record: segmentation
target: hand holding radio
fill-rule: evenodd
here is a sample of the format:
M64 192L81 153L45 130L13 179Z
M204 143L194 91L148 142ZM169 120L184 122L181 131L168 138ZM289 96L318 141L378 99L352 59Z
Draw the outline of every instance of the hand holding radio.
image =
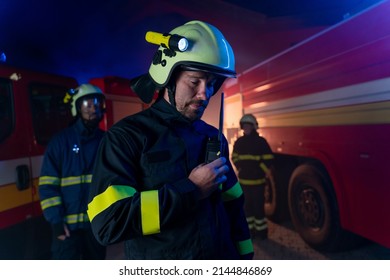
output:
M224 183L227 179L225 175L229 170L229 168L226 164L226 160L223 156L207 164L202 164L194 168L189 175L189 179L197 186L200 193L200 198L203 199L209 196L218 188L219 184Z

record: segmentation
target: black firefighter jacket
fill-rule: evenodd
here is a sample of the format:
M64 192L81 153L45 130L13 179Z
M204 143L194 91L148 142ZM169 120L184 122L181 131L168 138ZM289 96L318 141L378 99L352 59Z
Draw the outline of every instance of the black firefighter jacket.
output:
M103 139L98 152L90 195L88 213L95 236L104 245L125 241L125 253L128 259L251 259L253 255L253 248L243 208L244 199L241 187L230 164L230 170L227 176L227 180L210 198L199 200L197 188L188 178L192 169L204 162L206 141L209 137L217 135L217 129L200 120L192 123L187 120L162 98L148 109L125 118L111 128Z
M87 205L94 161L99 144L104 134L103 130L97 129L90 133L83 124L82 119L78 119L73 125L63 130L54 136L47 147L42 166L39 182L39 194L41 202L41 206L46 220L52 225L53 233L56 236L64 233L64 224L65 222L71 231L79 229L89 228L90 224L87 215Z
M255 130L249 135L244 135L238 138L233 147L232 160L233 163L236 167L238 172L239 182L243 185L251 186L264 185L266 182L266 176L274 162L274 156L270 147L265 138L261 137Z

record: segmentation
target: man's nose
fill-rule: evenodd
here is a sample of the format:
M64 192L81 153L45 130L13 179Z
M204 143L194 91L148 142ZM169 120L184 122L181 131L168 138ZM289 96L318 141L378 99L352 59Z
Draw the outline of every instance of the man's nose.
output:
M90 108L88 108L90 112L94 113L95 112L98 110L98 106L95 104L92 105L88 107Z
M212 92L205 84L203 87L203 85L199 87L197 94L197 98L200 100L206 100L210 99L211 95L212 97Z

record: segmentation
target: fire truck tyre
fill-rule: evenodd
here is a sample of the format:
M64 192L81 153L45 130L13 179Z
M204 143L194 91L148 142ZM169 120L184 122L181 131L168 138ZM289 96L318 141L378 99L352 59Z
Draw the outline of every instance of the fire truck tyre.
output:
M270 171L267 175L266 179L265 194L265 204L264 206L265 210L265 214L268 219L276 223L280 223L287 219L288 210L287 209L287 191L277 187L281 185L278 183L274 167L271 167Z
M289 185L288 196L288 202L292 222L296 230L305 242L315 249L321 251L337 251L341 249L341 243L344 238L340 238L343 233L339 221L338 209L331 182L325 170L319 166L309 164L305 164L297 167L292 174Z

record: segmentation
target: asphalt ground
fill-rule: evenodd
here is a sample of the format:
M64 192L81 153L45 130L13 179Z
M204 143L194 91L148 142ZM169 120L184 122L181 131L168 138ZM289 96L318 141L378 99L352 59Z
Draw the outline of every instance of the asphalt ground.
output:
M355 249L341 252L329 253L325 253L314 250L303 241L299 234L295 232L290 221L287 221L280 225L269 222L269 238L266 240L254 240L254 246L255 254L254 259L263 260L390 260L390 248L386 248L378 244L368 241L365 242Z
M316 251L306 244L294 230L290 222L287 221L280 225L268 221L269 229L269 234L268 239L262 240L254 239L253 241L255 254L253 259L260 260L390 260L390 248L386 248L378 244L368 241L353 250L334 253L324 253ZM107 252L107 259L112 260L120 260L124 259L123 244L120 243L109 246Z

